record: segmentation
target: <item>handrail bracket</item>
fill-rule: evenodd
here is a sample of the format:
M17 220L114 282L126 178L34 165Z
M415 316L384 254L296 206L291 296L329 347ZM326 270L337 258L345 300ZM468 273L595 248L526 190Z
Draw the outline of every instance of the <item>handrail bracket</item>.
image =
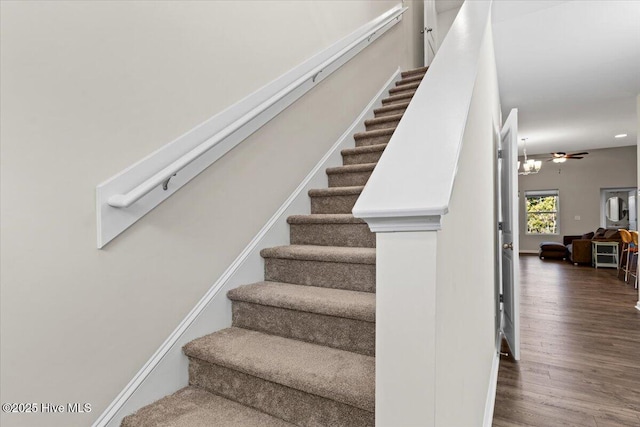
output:
M169 177L164 181L163 180L162 187L164 191L166 191L168 190L168 186L170 179L178 174L176 173Z

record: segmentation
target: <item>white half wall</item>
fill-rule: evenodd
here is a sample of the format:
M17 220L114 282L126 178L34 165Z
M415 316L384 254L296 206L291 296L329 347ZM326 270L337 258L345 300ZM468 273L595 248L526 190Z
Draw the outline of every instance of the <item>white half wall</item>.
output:
M487 410L488 393L495 392L495 378L491 375L498 344L496 340L496 316L497 282L495 265L497 213L494 207L497 194L495 190L496 157L501 121L496 69L490 23L487 28L481 52L479 69L473 93L448 214L443 216L442 230L438 232L436 310L436 401L435 426L481 426Z

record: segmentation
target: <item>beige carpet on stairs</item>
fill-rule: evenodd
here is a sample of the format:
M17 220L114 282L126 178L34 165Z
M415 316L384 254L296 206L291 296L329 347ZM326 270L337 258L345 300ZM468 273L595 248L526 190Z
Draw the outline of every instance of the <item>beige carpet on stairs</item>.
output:
M263 249L261 255L265 261L265 281L242 286L229 292L228 297L232 302L232 327L205 336L188 343L183 350L189 361L189 386L139 410L122 421L123 427L300 426L374 426L375 380L375 236L364 222L352 216L351 210L384 150L425 73L426 67L404 72L379 109L374 109L374 117L365 121L366 130L354 135L355 147L342 150L343 166L327 168L329 188L310 190L311 214L289 216L290 245Z

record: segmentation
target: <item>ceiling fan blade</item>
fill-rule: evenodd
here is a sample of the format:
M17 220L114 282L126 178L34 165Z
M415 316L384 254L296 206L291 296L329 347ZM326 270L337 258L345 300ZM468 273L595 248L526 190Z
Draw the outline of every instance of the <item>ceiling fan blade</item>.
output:
M565 158L570 159L582 159L585 157L579 156L568 156Z
M590 154L587 152L580 152L578 153L573 153L566 155L569 156L577 156Z

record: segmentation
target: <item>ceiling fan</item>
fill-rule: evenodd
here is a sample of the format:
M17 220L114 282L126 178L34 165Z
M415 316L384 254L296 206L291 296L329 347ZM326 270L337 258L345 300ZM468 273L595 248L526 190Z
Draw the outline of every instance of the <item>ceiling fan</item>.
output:
M552 161L556 163L563 163L568 159L581 159L585 157L583 156L589 154L588 152L584 152L574 153L568 154L564 152L555 152L550 154L554 156L546 161Z

